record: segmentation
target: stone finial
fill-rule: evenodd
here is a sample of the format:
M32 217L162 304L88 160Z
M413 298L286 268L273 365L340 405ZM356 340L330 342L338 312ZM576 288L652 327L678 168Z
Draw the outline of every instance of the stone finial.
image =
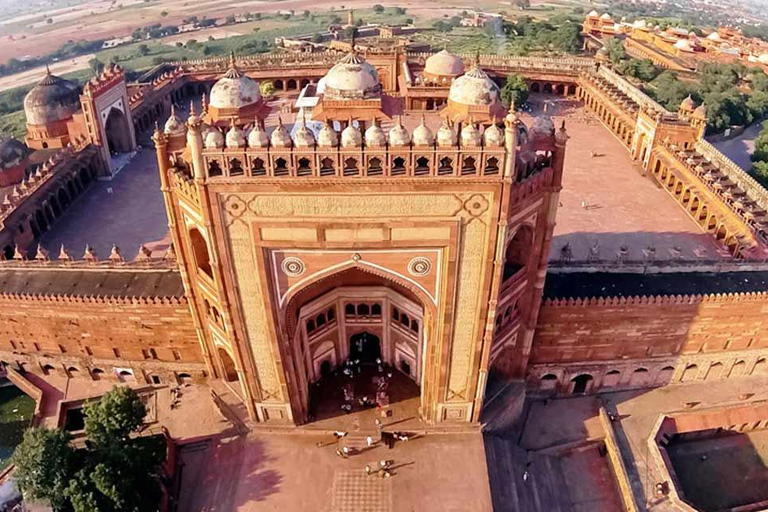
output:
M113 263L120 263L124 262L124 259L121 254L120 251L119 247L117 245L113 244L110 251L109 260Z
M41 245L43 244L38 244L37 249L36 255L35 256L35 260L40 261L50 261L49 252Z
M98 258L94 249L88 244L86 244L85 251L84 250L83 260L84 260L91 263L98 262Z
M164 257L164 259L165 259L169 261L176 261L176 255L174 246L171 242Z
M137 261L147 261L152 258L151 257L152 253L144 244L141 244L138 251L136 258Z
M15 244L14 249L13 260L18 261L23 261L27 259L26 256L25 252L21 250L18 244Z
M66 248L65 247L63 243L60 248L58 259L61 261L73 261L73 259Z
M203 93L201 99L201 110L203 114L207 113L208 108L207 103L207 98L205 93Z

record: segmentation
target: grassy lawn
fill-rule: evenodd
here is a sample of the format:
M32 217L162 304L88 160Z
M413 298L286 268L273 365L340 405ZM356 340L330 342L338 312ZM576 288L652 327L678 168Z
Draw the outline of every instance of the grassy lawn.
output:
M35 401L15 386L11 385L0 388L0 470L8 465L10 457L22 438L24 432L30 424L35 406Z

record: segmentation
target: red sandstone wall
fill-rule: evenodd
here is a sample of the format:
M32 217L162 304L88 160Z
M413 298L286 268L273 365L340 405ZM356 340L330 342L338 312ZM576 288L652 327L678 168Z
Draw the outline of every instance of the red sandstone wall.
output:
M199 363L203 361L193 322L185 300L178 303L122 303L74 302L40 299L0 299L0 350L18 352L31 355L38 353L52 356L63 355L67 357L91 357L105 359L140 360L146 359L143 350L155 349L158 361ZM114 349L118 349L119 357L115 355Z
M768 295L756 294L719 297L669 298L625 300L611 299L590 301L587 305L580 301L570 301L564 305L546 301L542 306L533 344L531 363L552 363L574 361L595 361L652 357L682 354L709 353L752 348L764 348L768 346Z

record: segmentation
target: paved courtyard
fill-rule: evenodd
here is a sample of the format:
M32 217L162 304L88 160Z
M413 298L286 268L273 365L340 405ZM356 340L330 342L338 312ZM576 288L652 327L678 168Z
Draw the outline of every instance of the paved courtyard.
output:
M491 502L481 434L435 434L399 443L391 450L379 445L343 460L335 454L336 446L330 435L265 433L256 430L246 437L220 438L203 447L196 445L181 451L182 475L181 499L178 510L201 512L223 511L360 512L468 512L491 511ZM376 465L381 458L393 461L392 477L386 479L365 475L365 464Z
M754 123L745 129L743 133L738 136L728 140L712 143L715 147L743 169L747 171L751 169L752 165L750 156L755 151L755 141L763 127L763 123Z
M160 186L160 182L155 153L152 148L144 148L110 181L99 181L92 184L63 215L42 238L42 243L53 255L57 255L61 244L65 244L74 258L82 258L86 244L90 244L96 251L97 257L104 259L109 256L112 244L117 244L126 260L134 259L142 243L157 242L165 238L168 232L167 219ZM167 243L156 244L149 248L163 249Z
M629 260L642 261L644 249L650 245L655 246L657 260L671 260L673 247L680 247L684 260L697 260L695 251L702 247L711 258L716 258L717 245L713 238L704 232L665 191L657 187L652 179L643 175L642 170L630 157L629 153L615 136L579 103L568 99L548 96L534 96L532 100L533 112L522 117L530 128L533 116L541 115L543 101L547 102L547 110L558 128L564 118L570 139L567 146L565 169L555 232L549 260L559 260L561 248L567 243L571 245L574 261L586 261L591 246L597 242L600 248L600 259L615 262L620 246L629 246Z

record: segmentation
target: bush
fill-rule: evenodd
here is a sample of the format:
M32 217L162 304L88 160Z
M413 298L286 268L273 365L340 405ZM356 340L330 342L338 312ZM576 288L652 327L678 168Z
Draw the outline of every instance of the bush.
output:
M383 13L385 9L382 5L378 4L375 4L373 7L373 11L376 13Z

